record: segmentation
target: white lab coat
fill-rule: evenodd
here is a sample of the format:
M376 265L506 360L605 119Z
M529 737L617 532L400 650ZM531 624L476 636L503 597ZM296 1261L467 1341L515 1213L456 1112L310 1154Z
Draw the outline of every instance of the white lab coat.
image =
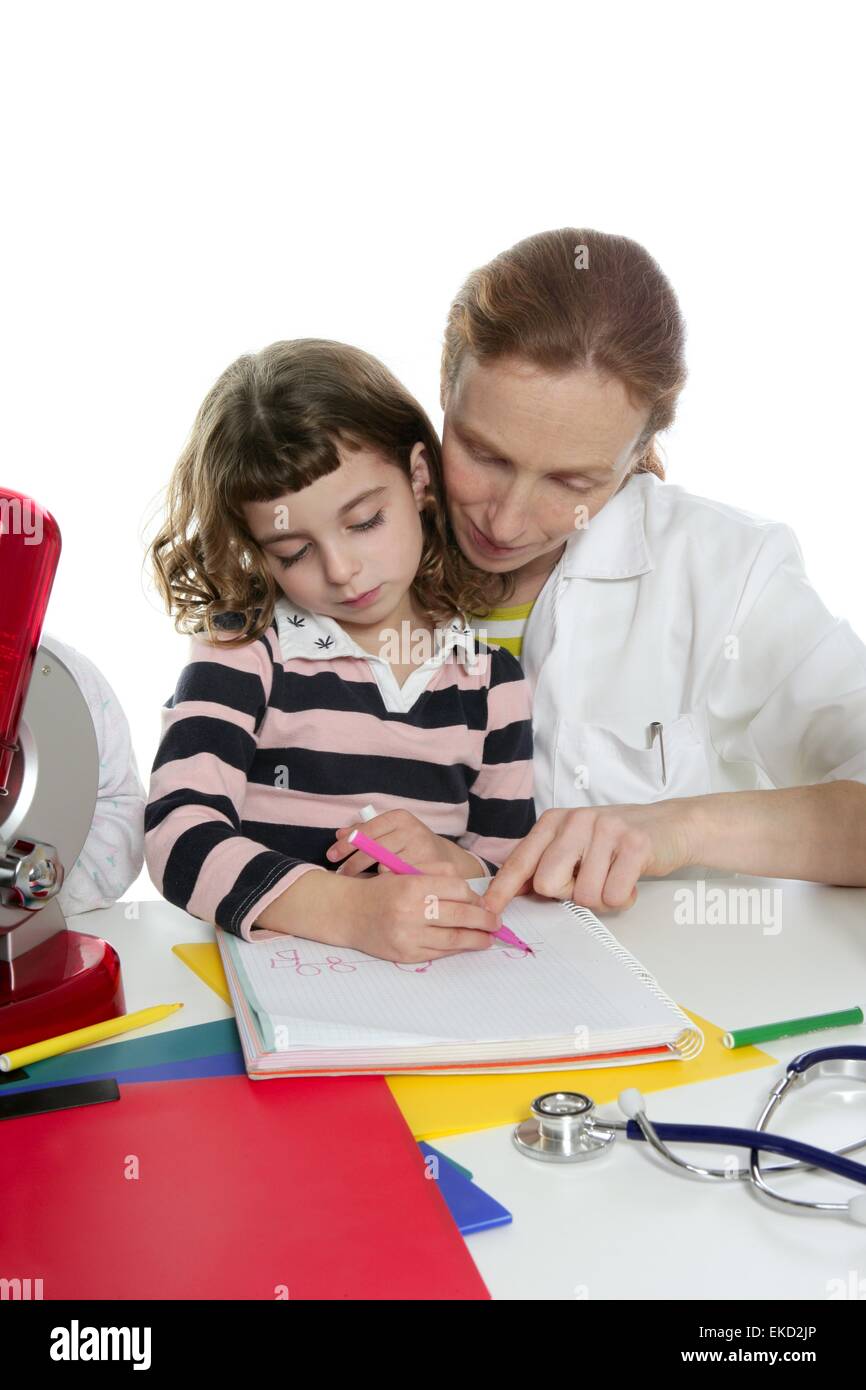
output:
M524 633L521 659L534 693L535 798L538 815L547 808L636 803L715 792L812 784L843 778L866 782L866 647L848 625L828 611L806 577L798 542L789 527L689 493L650 474L637 474L582 529L576 531L532 608ZM663 782L659 741L651 746L649 725L662 722L667 781Z
M91 827L76 862L69 868L57 899L65 918L114 904L140 874L144 859L144 811L146 798L132 746L128 722L115 692L95 664L81 652L46 632L41 641L65 663L85 698L94 726L99 762L97 799Z

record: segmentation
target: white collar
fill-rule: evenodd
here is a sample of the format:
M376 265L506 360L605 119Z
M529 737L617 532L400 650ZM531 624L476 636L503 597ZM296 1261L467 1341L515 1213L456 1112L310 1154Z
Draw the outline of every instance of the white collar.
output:
M286 660L295 658L331 660L336 657L351 656L387 663L383 657L365 650L332 618L314 613L290 602L285 595L280 595L275 602L274 613L281 653ZM472 670L478 658L475 634L463 617L456 617L449 623L436 628L436 650L432 660L436 665L444 663L450 652L455 649L468 670Z
M566 577L616 579L633 577L647 572L653 568L644 527L647 491L662 484L654 474L642 473L633 475L621 490L609 499L583 530L578 529L568 540L563 558L563 572Z

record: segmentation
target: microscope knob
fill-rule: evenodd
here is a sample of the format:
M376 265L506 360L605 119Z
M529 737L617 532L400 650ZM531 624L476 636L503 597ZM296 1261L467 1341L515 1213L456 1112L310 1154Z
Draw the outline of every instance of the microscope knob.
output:
M19 839L0 858L0 901L5 906L26 908L34 911L41 907L61 889L64 873L57 849L52 845Z

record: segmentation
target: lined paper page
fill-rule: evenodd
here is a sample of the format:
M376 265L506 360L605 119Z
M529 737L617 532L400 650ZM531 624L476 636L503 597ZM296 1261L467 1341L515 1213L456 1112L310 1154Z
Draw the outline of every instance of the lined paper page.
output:
M288 1047L368 1048L504 1042L574 1037L580 1030L589 1037L668 1033L680 1014L673 1004L657 995L569 912L551 900L515 898L501 919L533 949L534 956L496 940L483 952L467 952L419 965L400 965L358 952L288 936L253 944L231 936L227 941L238 973L253 1006L283 1032Z

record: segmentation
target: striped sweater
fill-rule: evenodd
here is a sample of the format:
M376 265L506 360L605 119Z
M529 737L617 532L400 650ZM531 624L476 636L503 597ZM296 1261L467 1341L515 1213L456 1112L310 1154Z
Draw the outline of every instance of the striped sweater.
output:
M363 650L335 620L300 609L280 596L270 626L255 641L233 649L195 636L175 691L161 711L161 738L152 769L145 818L145 859L151 879L165 898L193 915L247 940L269 939L280 934L253 925L266 906L306 872L334 870L325 855L339 827L360 819L360 808L373 801L377 814L400 808L410 811L433 832L461 846L479 860L479 873L493 873L533 825L531 694L518 662L508 651L482 645L459 618L443 629L439 650L399 686L388 661ZM240 619L228 613L219 622L229 635Z

